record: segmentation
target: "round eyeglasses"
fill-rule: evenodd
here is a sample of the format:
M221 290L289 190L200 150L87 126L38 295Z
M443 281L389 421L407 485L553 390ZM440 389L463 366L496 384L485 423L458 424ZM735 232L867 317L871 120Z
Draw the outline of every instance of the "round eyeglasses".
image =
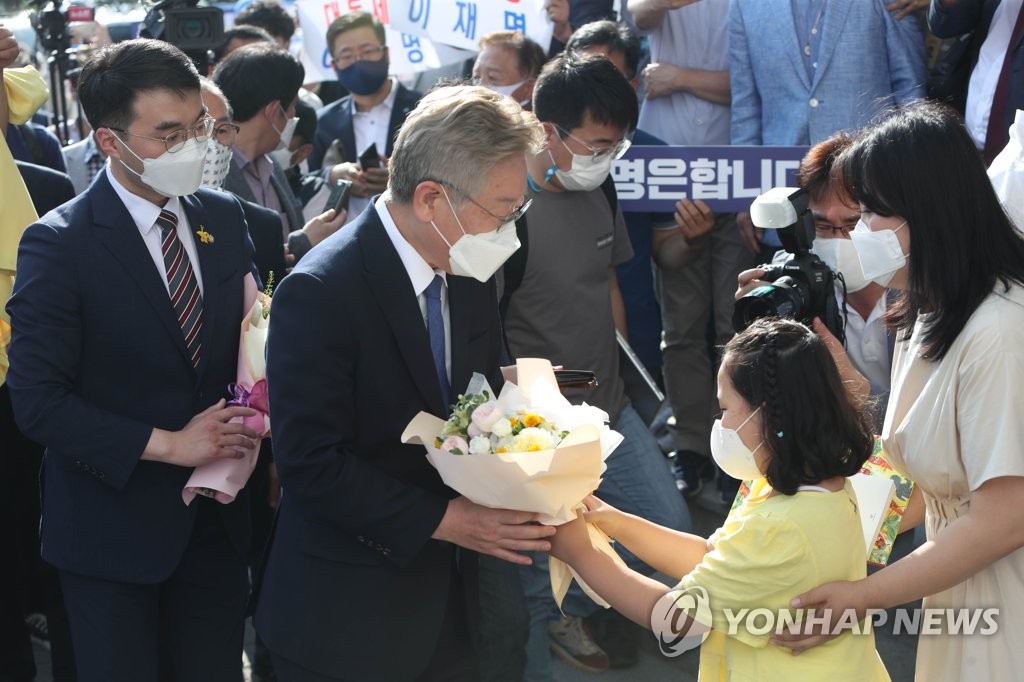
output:
M164 143L166 151L173 154L183 149L190 138L194 139L199 143L205 143L210 138L215 126L215 118L207 117L190 129L183 128L175 131L164 137L153 137L136 134L123 129L115 128L109 129L127 135L155 141L160 141ZM239 127L235 126L236 132Z

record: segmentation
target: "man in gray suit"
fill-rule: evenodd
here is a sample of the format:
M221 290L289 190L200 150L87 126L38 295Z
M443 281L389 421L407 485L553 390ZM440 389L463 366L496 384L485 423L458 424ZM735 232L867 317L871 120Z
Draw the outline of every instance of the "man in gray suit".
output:
M283 224L282 242L287 241L293 254L299 256L341 226L344 215L336 216L316 227L323 229L305 229L301 205L292 191L282 169L280 159L290 159L289 143L296 124L295 105L304 74L302 65L291 55L270 44L257 43L237 49L219 63L212 78L228 100L239 128L233 147L233 159L222 188L246 200L279 212Z

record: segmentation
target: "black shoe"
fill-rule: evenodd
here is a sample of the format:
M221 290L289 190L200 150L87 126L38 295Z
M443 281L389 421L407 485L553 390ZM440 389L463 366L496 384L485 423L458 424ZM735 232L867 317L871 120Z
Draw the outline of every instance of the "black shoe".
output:
M631 667L638 662L639 633L638 628L633 622L612 609L603 609L591 616L584 618L584 622L589 630L595 643L608 654L609 668L615 669Z

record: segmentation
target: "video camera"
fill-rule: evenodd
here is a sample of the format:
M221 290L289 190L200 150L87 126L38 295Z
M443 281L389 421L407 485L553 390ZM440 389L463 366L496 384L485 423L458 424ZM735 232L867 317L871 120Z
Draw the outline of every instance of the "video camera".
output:
M201 74L206 74L211 61L211 52L221 45L224 39L224 26L223 11L216 7L197 7L198 0L162 0L149 9L143 20L140 37L159 39L172 44L187 54L195 63Z
M68 7L66 12L61 10L62 0L54 0L45 3L39 0L36 4L39 9L31 15L32 26L37 35L39 45L48 53L56 53L63 59L67 59L66 54L71 45L71 36L68 25L71 22L90 22L94 20L95 13L92 6L72 5Z
M757 197L751 206L750 215L755 227L777 230L784 249L793 256L783 264L759 266L766 271L761 279L770 283L755 288L736 301L733 316L733 326L737 332L743 331L756 319L773 316L795 319L810 326L814 318L818 317L841 342L845 341L843 320L840 315L835 293L835 274L816 254L810 252L815 233L814 221L809 208L809 196L806 190L793 188L777 187Z

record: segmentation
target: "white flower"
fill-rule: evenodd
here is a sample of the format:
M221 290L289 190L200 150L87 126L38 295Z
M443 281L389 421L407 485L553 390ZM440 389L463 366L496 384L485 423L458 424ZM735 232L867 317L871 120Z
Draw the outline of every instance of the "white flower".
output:
M469 453L473 455L486 454L490 454L490 439L485 436L476 436L471 439L469 445Z
M498 420L502 418L502 414L498 407L497 403L493 401L488 401L478 406L472 413L472 423L478 427L482 433L490 433Z
M468 436L472 438L484 435L484 432L477 426L475 422L471 422L468 426L467 431Z
M491 434L490 443L491 451L495 453L506 453L512 451L512 443L513 439L511 436L501 437Z
M533 427L523 428L521 432L515 436L513 440L513 452L530 452L551 449L555 445L552 433L543 429Z
M490 430L491 433L501 438L511 435L512 427L509 419L503 417L494 422Z

